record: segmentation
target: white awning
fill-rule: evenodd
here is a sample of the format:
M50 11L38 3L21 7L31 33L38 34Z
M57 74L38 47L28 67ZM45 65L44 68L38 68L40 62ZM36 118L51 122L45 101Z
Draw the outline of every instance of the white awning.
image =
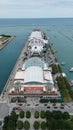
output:
M35 38L40 39L42 39L42 36L41 31L32 31L31 35L30 35L29 39Z
M44 76L45 80L49 81L50 83L54 84L51 72L50 71L46 71L45 73L44 71Z
M26 72L22 71L17 71L17 72L14 79L17 80L18 79L22 79L20 80L24 79L24 73Z

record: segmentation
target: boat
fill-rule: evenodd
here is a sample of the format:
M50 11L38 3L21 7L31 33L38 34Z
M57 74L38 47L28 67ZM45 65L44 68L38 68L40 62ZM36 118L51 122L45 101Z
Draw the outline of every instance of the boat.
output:
M73 80L69 80L69 85L72 86L73 86Z
M65 77L66 77L66 75L63 71L62 76Z
M73 72L73 66L72 69L71 67L69 71L72 72Z
M65 65L65 62L61 62L61 65Z

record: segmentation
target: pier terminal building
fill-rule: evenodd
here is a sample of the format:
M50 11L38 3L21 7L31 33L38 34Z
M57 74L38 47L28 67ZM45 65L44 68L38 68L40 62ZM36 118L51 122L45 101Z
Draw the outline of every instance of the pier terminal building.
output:
M52 68L48 66L50 65L45 61L43 54L44 46L47 44L49 44L48 41L47 37L46 39L44 33L40 32L42 31L37 30L33 30L29 37L27 43L28 41L27 49L26 51L27 57L22 64L20 68L17 68L16 74L15 74L13 86L12 86L9 91L9 95L10 97L19 96L17 97L26 96L24 97L29 96L37 96L42 97L40 96L47 97L58 97L58 89L55 87L52 74Z

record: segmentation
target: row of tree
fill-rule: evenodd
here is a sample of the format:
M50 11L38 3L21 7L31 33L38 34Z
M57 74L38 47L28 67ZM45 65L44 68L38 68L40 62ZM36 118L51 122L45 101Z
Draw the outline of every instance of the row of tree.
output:
M30 118L31 116L31 112L30 111L26 111L26 114L22 109L19 114L20 119L21 118L24 118L26 115L26 118Z
M68 90L70 96L73 100L73 89L72 91L68 81L66 77L64 77L64 81Z
M33 126L34 130L37 130L41 127L42 130L45 130L47 128L51 130L61 129L61 125L63 128L64 129L66 129L68 125L68 129L69 128L71 127L72 128L68 130L72 130L73 128L73 124L72 126L73 117L71 120L70 117L69 113L65 112L62 113L61 111L51 111L53 112L48 111L44 111L38 112L40 111L35 111L34 114L34 118L35 118L38 120L34 121L33 119ZM10 116L5 117L4 119L3 128L2 130L16 130L18 128L20 130L24 128L25 130L29 130L30 128L30 122L27 120L26 120L23 122L19 117L23 118L24 113L23 112L22 110L19 114L18 116L14 111L13 111ZM38 119L39 117L43 118L44 119L46 120L44 121L39 122ZM30 110L29 112L31 113ZM63 122L64 120L64 124Z
M43 96L40 100L40 103L48 103L50 101L51 103L55 103L58 102L60 103L64 100L61 98L51 98L53 99L49 98L43 98Z
M52 67L52 74L61 73L62 73L62 70L59 64L53 64Z
M63 77L61 76L56 78L58 85L59 88L64 101L66 101L66 102L71 100L72 97L70 93L71 91L70 85L69 84L66 78L67 77Z
M17 124L17 128L20 130L24 128L25 130L29 130L30 128L30 123L27 119L23 124L23 121L19 120L18 120ZM34 121L33 126L34 130L37 130L41 127L42 130L45 130L47 127L47 125L45 121L42 121L41 123L38 121Z
M23 121L19 120L17 122L17 128L20 130L24 128L25 130L29 130L30 126L30 124L28 120L24 121L24 124Z

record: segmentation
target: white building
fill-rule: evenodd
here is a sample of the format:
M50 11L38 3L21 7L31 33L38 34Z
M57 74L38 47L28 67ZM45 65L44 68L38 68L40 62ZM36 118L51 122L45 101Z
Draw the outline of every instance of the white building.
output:
M35 56L33 57L32 57L26 60L22 66L22 69L16 72L16 74L14 79L14 83L13 89L15 85L17 86L18 83L18 87L16 87L16 90L14 89L11 90L14 91L21 92L21 90L25 93L34 93L38 92L39 94L42 93L47 92L45 93L51 92L55 92L57 93L56 89L55 89L53 80L52 73L51 75L52 70L50 67L49 69L47 65L44 61L43 62L41 58ZM28 54L30 50L32 56L34 54L38 54L40 55L43 49L43 47L47 42L47 40L43 39L43 37L41 31L33 31L29 37L28 42L29 40L28 46L29 50L28 48Z
M31 55L41 55L42 49L43 51L43 46L48 43L48 40L43 39L43 36L41 31L33 31L29 37L29 40L28 49L30 49Z

